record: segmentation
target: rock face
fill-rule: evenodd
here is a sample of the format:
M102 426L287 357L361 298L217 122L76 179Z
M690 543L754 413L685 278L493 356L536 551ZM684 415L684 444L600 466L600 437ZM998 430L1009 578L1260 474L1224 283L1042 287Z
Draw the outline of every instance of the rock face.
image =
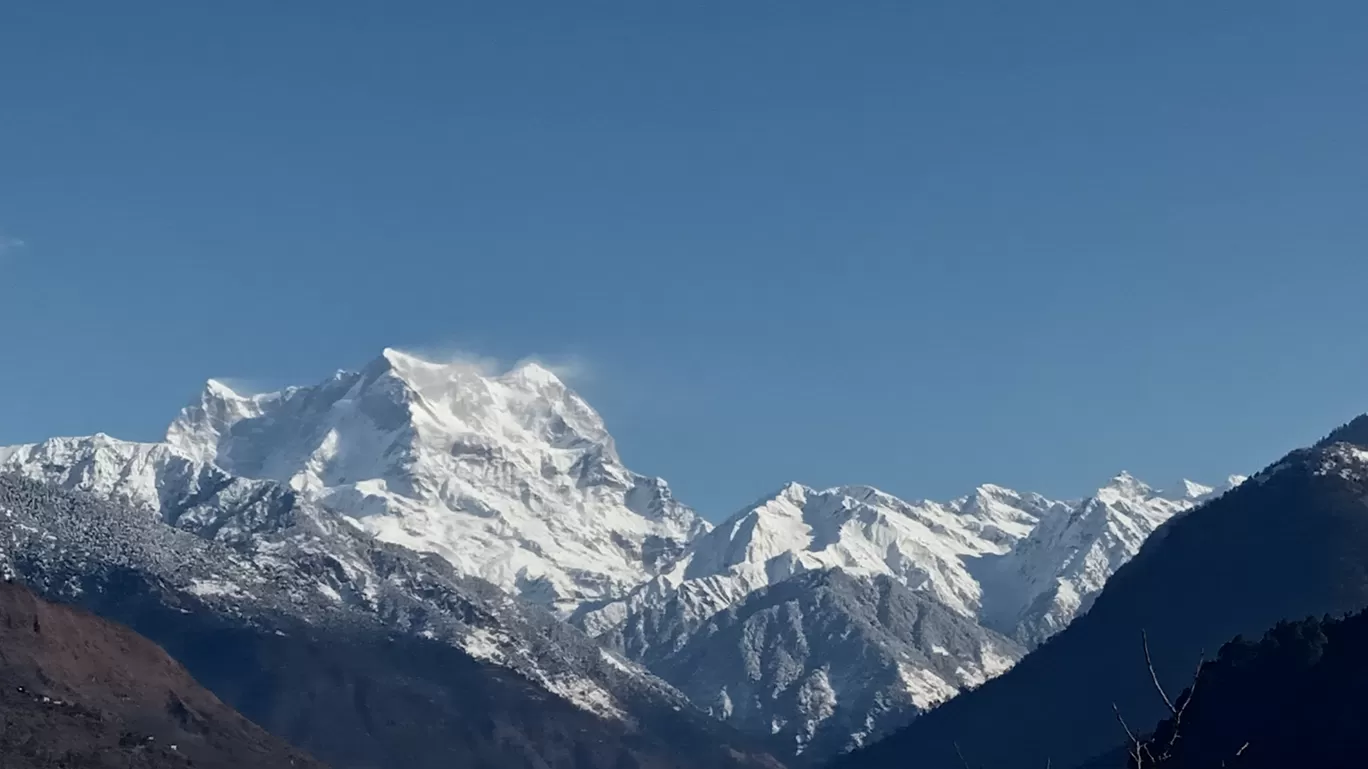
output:
M1360 417L1311 448L1295 451L1225 495L1167 522L1108 582L1089 610L1002 676L916 720L904 730L836 764L841 769L907 767L912 756L918 769L945 769L962 766L956 743L971 765L1074 767L1124 740L1111 709L1114 703L1130 724L1155 724L1167 711L1154 691L1141 649L1141 631L1147 634L1156 673L1171 694L1189 683L1199 657L1213 653L1234 636L1257 637L1281 620L1356 612L1368 602L1368 417Z
M794 483L742 510L715 528L673 498L665 482L626 470L600 417L550 371L530 362L498 376L465 364L439 364L387 349L359 372L341 372L316 385L248 397L214 381L172 422L162 443L137 444L98 435L0 449L0 470L118 503L125 533L71 518L33 523L56 541L15 530L26 551L0 547L0 561L90 550L93 560L150 575L218 612L294 618L362 617L391 631L435 639L510 670L598 716L631 723L638 708L693 711L680 692L646 670L671 680L705 711L811 757L865 744L887 728L1000 671L1086 610L1107 579L1159 525L1219 492L1186 481L1163 493L1123 474L1084 500L1059 501L989 485L951 502L905 501L869 487L811 488ZM803 650L799 679L783 669L729 681L740 669L722 663L736 648L730 632L752 639L763 621L766 645ZM865 626L871 600L917 601L960 641L946 646L897 622ZM823 657L842 646L811 643L814 620L868 649L853 660ZM780 597L795 612L789 639L759 606ZM80 581L84 566L67 557L63 579ZM828 688L842 704L827 715L818 703ZM692 663L722 666L684 677ZM796 579L835 570L845 575Z
M18 584L0 583L0 765L21 769L44 767L131 767L165 769L190 766L229 769L239 767L324 767L241 716L203 688L164 651L132 631L76 609L48 603Z

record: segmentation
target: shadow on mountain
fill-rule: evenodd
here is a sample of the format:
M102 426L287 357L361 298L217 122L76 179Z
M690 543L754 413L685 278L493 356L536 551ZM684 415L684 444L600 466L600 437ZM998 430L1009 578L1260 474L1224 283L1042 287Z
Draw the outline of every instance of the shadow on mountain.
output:
M258 723L340 767L421 769L457 766L472 768L676 769L746 764L746 755L714 742L700 743L684 723L625 723L599 717L575 706L514 672L478 661L448 644L364 627L317 629L302 623L268 631L205 611L174 609L136 574L127 573L107 581L105 589L85 602L101 615L119 618L159 641L208 687Z
M323 767L238 714L201 686L163 650L132 631L73 608L47 603L20 585L0 582L0 765L6 769L71 768L167 769L192 766L203 769Z

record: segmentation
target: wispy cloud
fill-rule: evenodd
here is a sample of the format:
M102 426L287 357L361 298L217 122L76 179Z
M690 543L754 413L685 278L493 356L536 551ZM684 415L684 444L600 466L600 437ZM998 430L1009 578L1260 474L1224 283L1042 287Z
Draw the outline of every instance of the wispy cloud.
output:
M8 235L0 231L0 258L25 247L26 243L21 239Z
M539 356L530 356L517 361L514 366L530 363L535 363L548 370L567 383L584 382L591 378L593 372L587 361L583 358L572 356L554 356L550 358Z
M502 374L526 363L535 363L548 370L567 383L583 383L592 376L592 368L584 358L571 355L531 355L512 360L474 353L453 345L423 345L395 348L421 359L435 363L467 366L485 376Z

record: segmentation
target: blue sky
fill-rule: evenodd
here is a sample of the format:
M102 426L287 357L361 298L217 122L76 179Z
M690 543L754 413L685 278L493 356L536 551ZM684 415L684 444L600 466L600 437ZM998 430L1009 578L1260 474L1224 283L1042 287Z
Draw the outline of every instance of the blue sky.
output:
M1080 495L1123 468L1153 481L1248 472L1368 407L1368 112L1365 2L1167 2L227 3L129 2L7 3L0 17L0 444L95 432L153 440L210 375L267 386L310 382L370 360L386 345L516 360L530 355L577 365L574 383L605 416L630 467L668 477L682 498L717 517L793 478L812 484L869 483L908 497L952 497L986 480L1058 495Z

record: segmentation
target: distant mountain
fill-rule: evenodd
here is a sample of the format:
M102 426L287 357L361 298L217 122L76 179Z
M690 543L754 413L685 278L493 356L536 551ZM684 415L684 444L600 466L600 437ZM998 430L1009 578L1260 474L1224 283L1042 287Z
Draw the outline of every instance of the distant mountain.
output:
M990 485L951 503L907 502L869 487L843 487L820 491L793 483L697 538L676 564L620 601L586 605L571 620L682 688L695 702L739 727L782 735L801 753L822 756L859 746L963 690L1005 671L1030 647L1058 631L1087 608L1108 577L1140 548L1146 537L1165 521L1220 492L1185 481L1174 494L1158 491L1123 473L1082 501L1055 501ZM718 634L718 628L783 595L787 625L764 613L766 642L803 650L773 676L722 662L754 653L754 617L740 641ZM891 595L933 604L937 625L955 635L957 643L937 643L917 625L887 620L878 605ZM823 666L840 671L840 710L810 709L805 678L792 676L797 668L812 676ZM857 639L863 651L854 655L839 645L807 642L818 617L826 632ZM849 576L834 588L830 578L794 581L794 576L832 568ZM877 632L866 632L864 623L875 616L885 625ZM744 707L737 704L738 686L746 691ZM786 625L792 637L780 638Z
M231 479L215 467L169 465L161 468L161 490L177 489L158 512L13 476L0 476L0 574L22 581L47 597L71 601L130 626L165 647L211 690L261 725L340 767L576 767L640 766L676 769L772 763L760 748L695 710L678 691L606 652L574 629L478 580L454 574L445 561L376 541L272 482ZM47 472L66 478L135 476L145 452L105 441L79 469L52 464Z
M246 396L214 380L172 423L163 442L138 444L98 435L0 449L0 470L99 497L141 514L125 523L142 539L77 520L37 521L16 540L28 549L30 576L46 574L54 561L70 581L111 563L155 578L226 616L361 617L392 632L434 638L515 673L599 717L629 723L645 712L706 712L811 759L866 743L953 694L1002 672L1022 654L1085 612L1107 579L1161 523L1222 491L1184 481L1160 492L1123 473L1085 500L1057 501L988 484L951 502L905 501L870 487L811 488L792 483L713 528L672 496L665 482L626 470L600 417L549 370L530 362L495 376L470 365L436 363L390 349L358 372L340 372L316 385ZM765 644L797 651L806 677L824 668L843 705L826 716L786 671L729 682L721 669L683 678L689 659L720 665L736 648L724 627L748 637L773 611L755 609L780 595L795 614L790 638L768 623ZM943 645L899 618L878 618L871 602L913 603L957 642ZM825 658L840 644L812 643L815 621L866 649L854 659ZM88 559L31 560L37 552L92 552ZM173 551L205 547L214 553L187 564ZM787 580L835 569L848 578ZM52 581L53 594L68 595L68 587Z
M1368 605L1368 417L1360 417L1311 448L1295 451L1232 491L1168 522L1144 544L1139 554L1113 576L1087 612L1004 675L914 721L908 728L837 763L838 769L904 768L945 769L961 767L960 751L972 766L987 768L1073 767L1121 742L1113 702L1132 724L1154 723L1164 715L1164 705L1155 695L1140 649L1141 631L1147 632L1156 671L1171 691L1188 682L1200 654L1218 649L1237 634L1256 634L1286 618L1350 612Z
M57 767L167 769L192 766L207 769L324 767L241 716L203 688L160 648L130 630L73 608L47 603L19 585L0 581L0 766L12 769Z

